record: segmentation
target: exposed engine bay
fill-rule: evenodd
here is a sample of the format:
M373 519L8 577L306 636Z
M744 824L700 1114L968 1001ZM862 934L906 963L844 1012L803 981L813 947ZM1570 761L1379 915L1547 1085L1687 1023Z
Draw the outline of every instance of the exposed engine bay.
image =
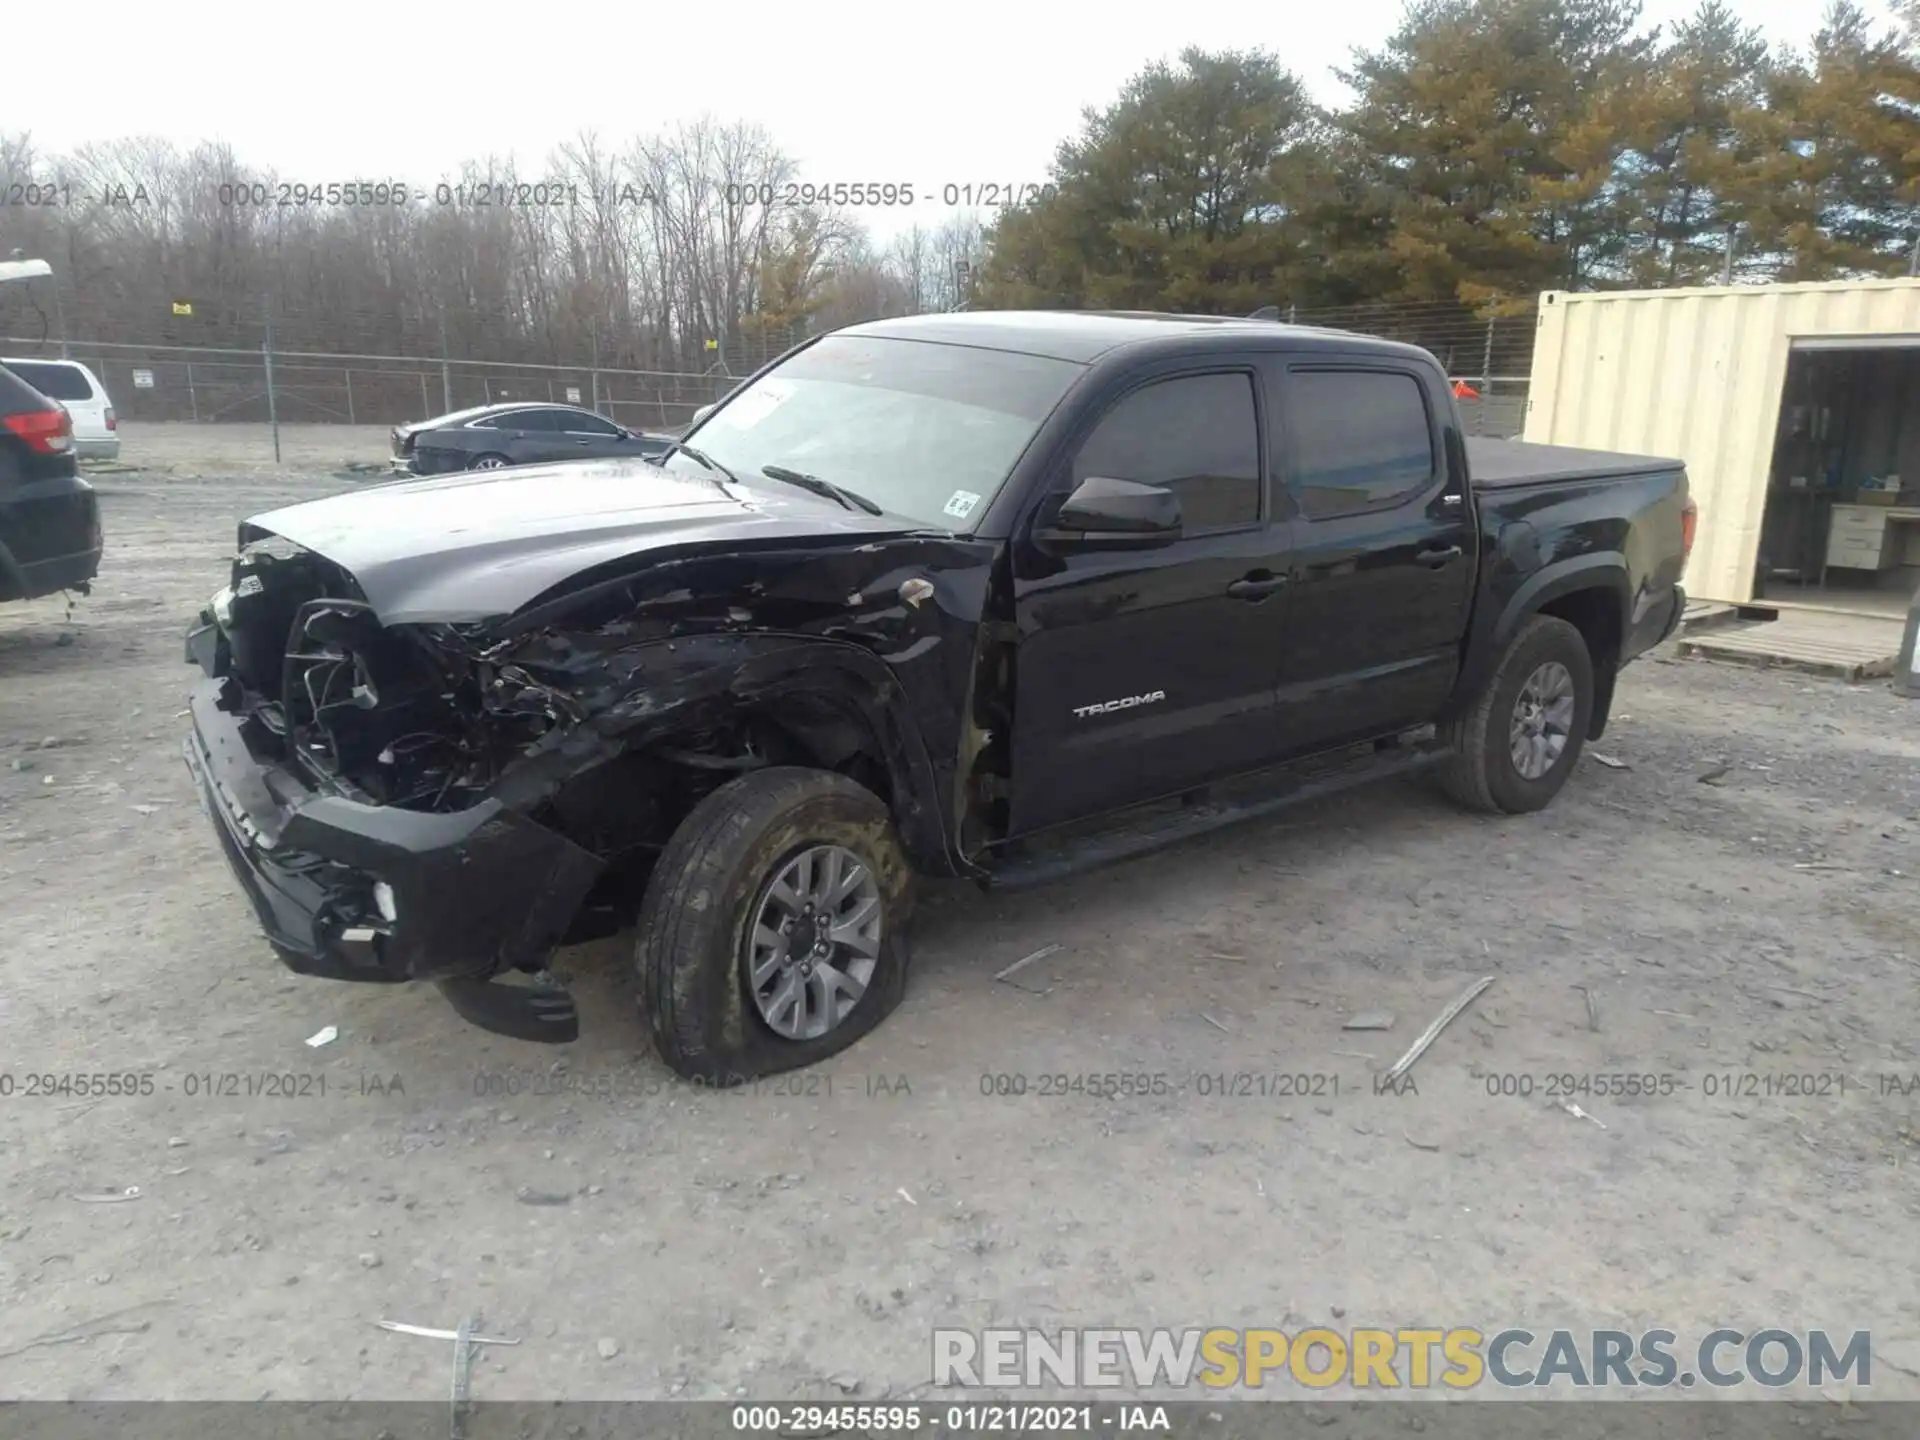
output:
M733 775L765 765L828 758L882 786L883 776L857 757L862 738L829 706L805 695L785 699L774 717L719 694L700 700L684 676L702 672L717 683L741 678L740 654L708 655L702 647L732 642L745 617L719 602L712 616L669 576L611 585L571 609L566 630L523 624L509 630L450 623L383 625L348 571L275 535L244 546L212 609L255 741L316 791L383 807L442 814L463 811L490 797L551 824L611 864L658 850L678 816ZM625 740L638 726L655 730L653 742L636 749Z
M214 605L250 714L279 742L282 760L298 768L318 789L371 803L428 811L461 810L478 800L510 761L572 714L571 702L518 667L491 662L451 626L383 627L348 575L325 559L278 540L248 546L235 563L233 582Z

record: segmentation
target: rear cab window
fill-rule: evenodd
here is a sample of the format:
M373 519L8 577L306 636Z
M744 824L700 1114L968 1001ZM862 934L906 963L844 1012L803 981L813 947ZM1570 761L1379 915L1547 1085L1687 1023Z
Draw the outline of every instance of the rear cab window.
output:
M1403 370L1295 367L1287 376L1288 485L1302 514L1309 520L1366 512L1405 503L1426 490L1438 475L1440 450L1425 387L1414 374Z
M62 401L91 401L97 397L85 371L76 365L45 361L9 360L4 363L16 376L51 399Z

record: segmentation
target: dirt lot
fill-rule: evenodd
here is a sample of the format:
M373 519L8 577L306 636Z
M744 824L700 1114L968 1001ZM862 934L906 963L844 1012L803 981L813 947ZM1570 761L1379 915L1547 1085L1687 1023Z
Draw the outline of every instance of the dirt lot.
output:
M205 424L126 421L119 425L123 466L149 475L176 478L211 478L227 483L241 474L263 479L290 474L319 476L357 464L385 464L391 451L389 427L288 423L280 426L280 462L276 465L272 427L265 424L241 423Z
M312 440L307 473L253 471L178 439L169 469L101 478L109 551L93 597L0 609L0 1062L13 1090L0 1104L0 1396L43 1398L443 1398L450 1347L376 1329L379 1318L449 1328L472 1309L519 1348L487 1350L472 1383L477 1399L900 1395L927 1380L934 1325L1481 1325L1872 1329L1875 1399L1920 1396L1919 1101L1881 1078L1920 1073L1920 704L1867 688L1655 659L1629 671L1607 739L1548 813L1500 822L1465 817L1419 786L1391 784L1050 889L1003 899L948 885L923 905L913 989L899 1014L825 1072L726 1096L679 1085L648 1052L621 942L568 953L586 1015L583 1039L556 1052L469 1029L433 991L357 989L285 974L259 941L181 766L182 626L218 582L237 519L275 503L340 487L325 472L364 453L342 435ZM1413 1070L1417 1093L1375 1095L1371 1081L1466 984L1498 978ZM1674 1076L1664 1098L1575 1093L1582 1117L1546 1096L1555 1073ZM1165 1076L1166 1093L1119 1099L1041 1093L1047 1075ZM29 1075L150 1075L150 1095L28 1096ZM1846 1076L1845 1093L1708 1095L1744 1074ZM270 1075L309 1077L290 1098L245 1093ZM1060 950L1003 984L995 971L1049 943ZM1342 1032L1362 1010L1392 1011L1390 1032Z

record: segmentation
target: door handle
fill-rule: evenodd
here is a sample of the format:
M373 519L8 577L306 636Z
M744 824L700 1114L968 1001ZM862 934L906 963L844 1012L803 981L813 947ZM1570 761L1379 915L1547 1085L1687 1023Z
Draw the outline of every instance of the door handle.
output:
M1254 575L1232 582L1227 588L1227 594L1231 597L1255 601L1265 598L1286 586L1288 579L1283 575Z
M1440 548L1433 548L1421 551L1415 557L1418 562L1431 568L1441 568L1464 553L1459 545Z

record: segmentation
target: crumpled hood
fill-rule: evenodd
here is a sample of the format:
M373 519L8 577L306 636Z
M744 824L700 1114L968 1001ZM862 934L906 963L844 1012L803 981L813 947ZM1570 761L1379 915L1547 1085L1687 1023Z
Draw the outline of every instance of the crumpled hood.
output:
M478 621L510 614L582 571L628 557L677 554L692 546L756 546L798 539L871 539L922 528L904 520L846 511L835 502L796 490L761 490L667 472L643 460L614 460L512 468L382 484L257 515L241 526L241 544L274 534L323 556L351 573L383 624Z

